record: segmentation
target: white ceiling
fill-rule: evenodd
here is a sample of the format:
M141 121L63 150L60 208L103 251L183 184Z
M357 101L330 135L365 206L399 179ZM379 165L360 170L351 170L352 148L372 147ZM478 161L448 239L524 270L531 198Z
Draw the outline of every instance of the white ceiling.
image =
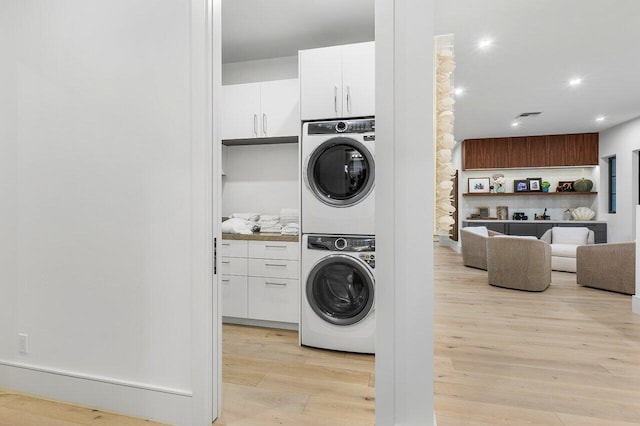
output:
M466 88L466 93L456 99L455 139L600 131L640 115L640 84L636 81L640 73L640 0L436 0L436 33L455 35L456 86ZM223 63L295 55L299 49L373 40L374 0L223 0ZM515 128L510 125L521 112L542 111L540 117L521 120L521 126ZM489 51L481 51L475 47L481 37L492 37L496 42ZM580 87L568 87L568 80L576 76L585 79ZM599 114L607 118L599 124L594 121Z

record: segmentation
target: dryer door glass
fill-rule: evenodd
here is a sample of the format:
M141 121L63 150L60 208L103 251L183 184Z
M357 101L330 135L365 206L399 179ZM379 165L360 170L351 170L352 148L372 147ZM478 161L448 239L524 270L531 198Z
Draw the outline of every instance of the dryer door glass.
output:
M372 309L374 298L374 284L372 275L357 261L351 257L340 255L334 255L327 258L317 264L309 275L306 287L307 299L313 310L324 320L330 323L340 325L350 325L358 322L367 316Z
M332 139L324 143L311 155L307 169L307 182L318 199L326 204L343 207L355 204L367 196L373 186L374 178L374 161L368 149L360 143L352 139L340 137Z

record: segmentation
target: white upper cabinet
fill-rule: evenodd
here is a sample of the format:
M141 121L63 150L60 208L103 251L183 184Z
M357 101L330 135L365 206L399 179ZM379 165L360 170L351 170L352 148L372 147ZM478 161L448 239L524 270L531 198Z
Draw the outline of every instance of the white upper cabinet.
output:
M371 116L375 116L375 42L369 42L299 51L301 92L301 120L307 120Z
M220 113L220 123L221 129L220 136L222 140L297 136L299 132L299 84L297 79L262 82L222 86Z

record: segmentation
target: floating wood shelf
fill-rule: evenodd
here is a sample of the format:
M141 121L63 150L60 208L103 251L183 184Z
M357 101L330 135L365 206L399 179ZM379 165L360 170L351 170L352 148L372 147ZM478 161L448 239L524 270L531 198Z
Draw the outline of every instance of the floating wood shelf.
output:
M466 196L470 196L489 197L498 196L496 197L507 196L565 196L588 195L597 195L597 192L582 192L569 191L565 192L526 192L506 193L465 193L461 195Z

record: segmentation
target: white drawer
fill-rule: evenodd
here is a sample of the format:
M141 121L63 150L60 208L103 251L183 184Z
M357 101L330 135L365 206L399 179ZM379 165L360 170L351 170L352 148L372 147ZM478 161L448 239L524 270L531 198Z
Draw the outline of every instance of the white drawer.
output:
M263 241L249 241L248 253L248 257L253 258L272 259L276 259L299 260L299 243L295 242Z
M277 279L249 277L248 286L248 314L249 318L263 320L295 323L299 323L299 281L292 279Z
M248 249L248 241L232 240L221 240L220 247L220 256L239 257L247 257Z
M247 318L247 277L243 276L223 275L221 279L221 286L222 298L221 307L223 316L227 316L241 318Z
M268 277L288 279L299 279L299 262L294 260L266 259L248 259L249 276L258 277Z
M220 261L220 273L224 275L247 275L247 258L227 257L222 257Z

